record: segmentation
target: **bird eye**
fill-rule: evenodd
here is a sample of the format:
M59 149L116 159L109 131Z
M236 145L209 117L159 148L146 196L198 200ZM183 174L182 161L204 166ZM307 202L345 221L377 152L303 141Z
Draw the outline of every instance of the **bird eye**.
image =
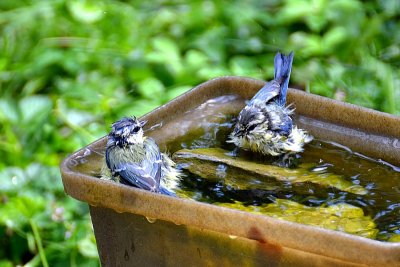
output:
M135 126L133 129L133 132L137 132L141 129L140 128L139 126Z
M253 124L249 126L248 125L247 131L251 131L255 129L257 125L258 124Z

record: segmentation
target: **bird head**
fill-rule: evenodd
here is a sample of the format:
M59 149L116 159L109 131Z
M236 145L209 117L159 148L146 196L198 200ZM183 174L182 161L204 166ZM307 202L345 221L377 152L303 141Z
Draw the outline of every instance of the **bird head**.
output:
M252 133L260 131L265 131L268 126L266 117L257 105L251 105L246 107L239 113L238 121L231 135L231 139L238 138L243 138Z
M146 121L139 121L136 117L125 117L117 121L112 124L112 129L109 135L109 140L118 146L123 147L128 145L137 144L143 143L144 139L143 136L144 132L142 127L146 124Z

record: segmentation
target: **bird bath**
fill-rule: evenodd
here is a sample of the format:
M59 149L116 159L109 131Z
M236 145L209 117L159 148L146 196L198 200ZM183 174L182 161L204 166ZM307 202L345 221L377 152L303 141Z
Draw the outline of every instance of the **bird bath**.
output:
M66 193L89 204L102 266L133 266L131 264L153 266L206 266L211 265L234 266L365 266L400 266L400 243L383 242L345 233L287 221L256 213L235 209L231 205L219 206L186 199L169 197L98 179L105 147L106 138L102 138L66 158L61 165L62 178ZM295 120L299 126L309 131L316 139L346 146L360 155L383 160L389 169L400 164L400 118L394 116L295 90L289 90L287 102L295 105L297 114ZM223 77L204 83L141 118L148 121L146 134L154 138L164 151L174 152L184 140L191 129L201 128L202 117L212 116L217 124L225 114L237 114L244 105L243 99L250 99L265 83L258 80L236 77ZM368 188L354 187L340 184L339 190L356 194L369 194ZM222 96L240 96L224 98L228 104L219 107L217 114L212 100ZM226 134L222 130L210 138L218 141L218 135ZM189 111L203 107L201 115ZM278 172L279 184L286 176ZM393 187L393 195L399 194L399 187ZM313 184L313 192L318 191L320 185ZM380 179L395 179L384 175ZM199 147L205 146L200 142Z

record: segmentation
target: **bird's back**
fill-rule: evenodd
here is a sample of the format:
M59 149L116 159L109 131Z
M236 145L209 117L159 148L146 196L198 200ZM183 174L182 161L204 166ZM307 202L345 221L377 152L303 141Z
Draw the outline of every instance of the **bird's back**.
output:
M269 130L279 133L281 135L287 136L290 134L293 124L291 116L290 118L291 110L285 107L283 107L274 103L270 103L265 106L265 111L264 111L268 120L268 125Z

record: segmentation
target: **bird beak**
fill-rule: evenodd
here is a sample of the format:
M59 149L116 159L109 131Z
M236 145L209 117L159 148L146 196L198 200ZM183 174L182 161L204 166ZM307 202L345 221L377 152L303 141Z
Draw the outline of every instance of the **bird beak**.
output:
M147 124L147 121L140 121L141 127L142 127Z

